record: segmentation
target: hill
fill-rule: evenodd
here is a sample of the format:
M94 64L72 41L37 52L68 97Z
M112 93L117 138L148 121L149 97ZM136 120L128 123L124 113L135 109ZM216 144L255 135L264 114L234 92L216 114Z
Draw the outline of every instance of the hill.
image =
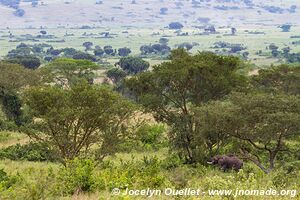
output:
M85 25L97 27L133 26L142 27L149 27L158 26L163 28L173 21L178 21L187 26L199 26L207 24L212 24L222 26L240 26L273 25L283 24L287 23L295 25L299 24L300 13L298 8L300 4L299 0L289 0L285 1L275 0L267 0L263 1L255 0L179 0L113 0L42 0L0 0L0 9L1 17L0 22L3 27L18 28L39 27L41 26L55 28L59 26L70 27L79 27Z

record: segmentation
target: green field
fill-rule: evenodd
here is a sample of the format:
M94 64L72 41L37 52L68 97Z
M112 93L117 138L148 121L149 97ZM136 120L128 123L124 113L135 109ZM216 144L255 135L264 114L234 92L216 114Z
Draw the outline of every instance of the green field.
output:
M39 29L20 29L0 30L0 47L1 45L0 56L5 56L9 50L13 49L21 42L28 44L33 44L44 43L52 45L55 48L59 48L72 47L80 50L84 50L83 43L87 41L93 42L94 46L98 45L102 47L107 45L111 45L115 49L126 47L130 48L132 51L131 55L140 55L140 50L139 49L142 45L158 43L161 37L167 37L169 41L168 45L172 48L176 48L176 45L186 42L190 43L195 42L199 43L199 46L195 46L191 51L193 53L200 51L212 51L216 50L211 48L215 42L222 41L235 44L242 44L248 49L244 50L250 52L249 59L250 61L260 66L264 65L277 64L282 62L276 59L257 55L256 54L259 50L266 51L266 47L272 43L276 45L281 49L288 46L291 48L291 51L296 53L300 51L300 45L292 45L291 42L300 40L296 38L292 39L289 36L296 36L300 31L300 27L293 27L291 32L281 32L281 29L274 27L258 27L254 28L237 28L238 31L236 36L225 35L231 32L229 28L217 29L218 34L202 35L198 34L203 32L203 30L195 29L183 29L182 32L188 32L189 36L176 36L173 30L163 29L131 28L110 28L83 29L45 29L49 35L56 36L52 39L43 39L35 38L39 41L34 42L28 41L27 42L25 34L31 34L33 37L39 35ZM113 38L103 38L100 34L103 32L109 32ZM253 32L257 31L266 33L264 34L249 34L246 30ZM8 38L9 32L13 34L13 38ZM56 42L54 41L64 40L64 42ZM66 33L73 35L71 36L66 36ZM160 33L157 35L153 35L153 33ZM111 62L111 58L107 60ZM121 33L125 31L127 33Z

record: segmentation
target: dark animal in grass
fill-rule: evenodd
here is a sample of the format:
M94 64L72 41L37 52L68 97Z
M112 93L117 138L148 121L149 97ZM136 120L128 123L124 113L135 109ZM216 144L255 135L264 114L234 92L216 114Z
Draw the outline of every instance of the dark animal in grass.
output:
M206 163L214 165L217 166L219 166L221 170L225 171L228 170L233 169L237 171L241 169L243 166L243 161L241 160L237 157L233 155L217 155L212 158L211 158L209 162Z

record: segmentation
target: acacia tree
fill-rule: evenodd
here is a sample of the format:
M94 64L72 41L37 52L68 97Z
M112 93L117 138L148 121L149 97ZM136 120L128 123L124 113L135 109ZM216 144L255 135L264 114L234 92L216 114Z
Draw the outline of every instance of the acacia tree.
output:
M275 168L276 159L279 153L290 151L290 148L288 144L289 141L298 142L299 145L300 127L300 100L298 96L279 94L273 94L252 92L247 94L241 93L235 93L231 94L227 103L221 102L211 104L206 108L206 112L199 112L195 115L201 118L205 118L205 121L202 121L202 125L205 127L213 126L217 131L225 136L228 135L238 140L237 146L242 156L256 164L261 169L267 174Z
M119 68L111 68L113 69L109 69L106 73L108 78L110 78L114 83L118 83L125 78L127 74L126 73L123 69Z
M234 57L219 56L212 53L206 52L191 56L184 49L179 49L172 52L171 61L163 63L154 67L152 71L145 72L126 80L126 85L136 97L137 101L144 105L147 111L152 112L158 121L167 123L172 129L169 135L172 145L187 162L196 162L203 146L203 143L195 142L195 124L193 118L193 114L191 111L191 107L200 105L205 102L222 98L229 93L236 87L244 83L245 78L237 73L239 66L239 62L238 58Z
M72 85L81 80L85 80L89 82L92 82L95 75L93 71L99 68L96 64L90 61L86 60L78 60L67 58L60 58L55 60L41 69L42 78L45 83L53 83L59 86L66 87L70 87L68 86Z
M21 125L22 121L22 113L21 106L22 108L21 100L19 96L20 91L27 86L31 86L39 83L39 76L37 72L29 69L27 69L20 65L6 62L0 62L0 103L2 106L7 118L10 120L14 121L17 125Z
M118 63L115 64L119 66L128 74L136 74L142 72L146 70L150 67L150 63L146 61L141 58L137 57L133 57L129 56L130 57L125 57L120 59Z
M85 42L81 45L85 47L85 51L91 50L93 45L93 43L91 42Z
M224 131L219 127L225 127L229 128L227 121L223 118L219 116L220 114L225 116L227 114L231 114L234 110L235 107L231 104L227 102L217 101L213 101L202 105L198 107L193 108L193 118L195 121L195 141L202 143L204 142L205 146L204 151L210 158L214 156L219 154L223 150L225 146L233 142L233 141L229 134Z
M254 87L269 92L282 92L287 94L300 95L300 66L296 66L280 65L281 66L271 67L267 69L260 69L259 74L252 77L252 83Z
M38 87L29 89L26 93L25 98L26 103L31 111L33 116L37 119L34 123L35 131L31 129L23 129L31 138L48 144L59 151L62 159L72 159L83 154L94 153L97 159L102 160L105 156L113 154L117 150L117 146L128 133L128 129L131 123L127 123L135 109L134 105L106 87L92 86L84 82L72 85L70 89L64 89L57 87ZM90 149L92 145L94 152Z

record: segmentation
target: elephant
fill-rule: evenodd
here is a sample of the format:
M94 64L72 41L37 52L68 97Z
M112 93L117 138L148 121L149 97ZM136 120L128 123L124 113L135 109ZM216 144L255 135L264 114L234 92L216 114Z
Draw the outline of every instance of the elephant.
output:
M239 171L243 166L243 161L234 155L217 155L213 157L212 157L209 162L206 163L217 166L219 166L221 170L225 171L227 170L234 169L235 171Z

